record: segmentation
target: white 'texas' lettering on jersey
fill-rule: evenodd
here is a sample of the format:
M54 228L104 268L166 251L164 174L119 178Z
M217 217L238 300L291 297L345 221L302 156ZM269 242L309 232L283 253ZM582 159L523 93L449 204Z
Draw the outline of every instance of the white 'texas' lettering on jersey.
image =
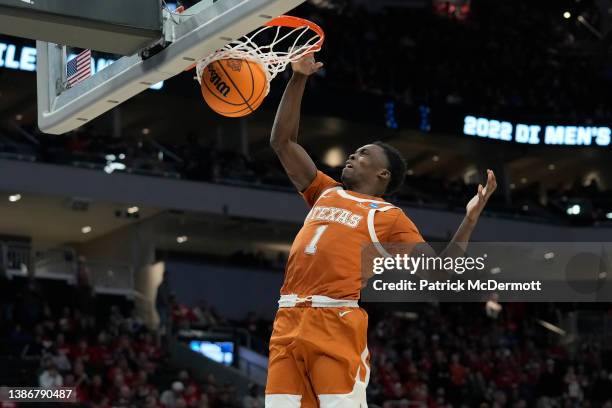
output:
M307 220L329 221L342 224L355 229L363 218L363 216L355 214L345 209L333 207L315 206L311 210L306 219Z

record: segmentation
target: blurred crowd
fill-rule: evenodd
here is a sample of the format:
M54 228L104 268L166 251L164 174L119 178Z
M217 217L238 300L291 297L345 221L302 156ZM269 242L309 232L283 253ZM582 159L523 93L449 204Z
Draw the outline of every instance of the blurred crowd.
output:
M485 304L444 304L380 305L368 303L363 304L370 316L369 347L371 355L371 382L368 390L370 405L385 408L440 408L463 407L495 408L612 407L612 350L608 341L610 334L600 329L612 320L612 310L609 303L593 307L568 304L524 304L514 303L500 304L492 300ZM242 322L224 319L203 301L189 307L177 300L173 305L172 320L177 329L208 329L221 326L246 329L252 337L265 345L273 328L270 321L251 313ZM579 323L582 332L569 334L560 329L570 312L587 314L587 319L598 318L587 324ZM260 352L265 353L264 349L256 348Z
M3 368L0 383L13 386L75 387L78 407L89 408L141 408L263 408L260 388L253 385L248 395L240 396L233 384L220 384L212 373L201 381L194 379L189 372L169 364L167 351L161 346L159 333L146 328L133 312L129 304L123 310L113 302L104 307L98 304L96 314L85 314L69 300L64 289L42 290L38 282L2 282L3 296L0 300L0 356ZM0 403L1 408L15 408L15 403ZM181 312L178 307L172 314L179 320ZM9 370L10 365L18 368L16 375Z
M335 7L309 7L310 18L326 28L326 46L323 51L325 63L325 82L339 87L388 96L407 105L429 105L433 110L454 107L482 114L518 115L525 116L540 115L567 120L578 118L596 120L612 118L612 109L607 102L607 96L612 89L609 61L601 55L603 44L586 26L577 21L578 14L596 30L600 29L601 18L592 1L582 1L575 4L546 1L517 0L502 2L491 0L472 0L467 19L456 19L451 16L432 13L431 8L405 7L366 7L365 2L342 1ZM563 18L563 13L569 10L573 13L569 19Z
M211 331L220 331L237 335L236 329L244 329L243 333L249 337L241 339L251 349L265 355L268 351L268 340L270 336L272 324L254 312L248 312L243 319L228 319L207 303L205 299L201 299L194 304L187 304L181 301L171 289L168 279L163 279L157 291L156 304L156 309L160 319L160 328L162 332L175 336L192 330ZM235 266L249 266L253 268L261 268L260 263L247 264L243 261Z
M370 313L373 324L370 333L369 345L372 355L372 368L370 400L386 408L426 407L431 408L462 407L536 407L540 408L557 407L612 407L612 368L609 348L602 337L585 338L566 343L561 335L548 331L537 323L538 307L555 323L558 312L553 305L504 304L498 319L488 317L482 305L448 304L443 307L424 307L418 315L399 312Z
M510 203L506 202L501 192L493 195L487 205L488 214L510 217L519 217L540 222L552 222L569 223L573 225L598 225L603 222L610 222L612 214L612 190L601 188L596 180L592 180L586 186L577 178L568 188L565 184L560 184L553 188L543 189L539 182L533 182L515 189L512 183L510 193ZM462 211L467 203L474 195L477 190L477 184L469 184L460 179L450 180L443 178L424 175L420 176L408 176L400 191L396 194L396 199L400 202L423 207L443 209L453 211Z
M369 342L371 370L368 402L375 408L441 408L462 407L497 408L612 407L612 350L606 333L595 323L574 334L550 329L562 325L567 312L575 310L575 305L496 303L460 304L364 305L370 316ZM240 395L233 384L222 384L212 375L197 379L186 370L173 366L158 332L147 329L137 317L130 302L114 298L105 304L95 301L90 315L73 303L75 288L51 289L38 281L2 282L0 302L0 359L3 369L0 373L0 384L75 387L80 408L139 407L162 408L263 408L262 387L252 386L247 395ZM207 330L222 327L246 330L261 347L252 347L264 355L271 330L271 322L251 312L241 321L228 320L203 301L195 305L186 305L171 294L169 312L173 334L192 329ZM609 304L601 304L594 313L602 320L612 321L612 311ZM2 408L14 408L15 404L3 403ZM21 371L14 371L13 366L21 367Z

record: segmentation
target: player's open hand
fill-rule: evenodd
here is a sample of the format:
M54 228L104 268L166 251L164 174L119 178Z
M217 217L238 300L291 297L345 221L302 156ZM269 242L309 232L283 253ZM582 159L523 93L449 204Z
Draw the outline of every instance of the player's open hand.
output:
M495 190L497 186L496 179L493 170L487 170L487 183L483 188L482 184L479 184L477 193L468 203L466 207L467 214L466 215L469 220L473 222L477 221L485 206L488 200Z
M315 73L320 70L323 66L323 62L316 62L313 53L305 55L297 61L292 63L293 72L299 74L309 76Z

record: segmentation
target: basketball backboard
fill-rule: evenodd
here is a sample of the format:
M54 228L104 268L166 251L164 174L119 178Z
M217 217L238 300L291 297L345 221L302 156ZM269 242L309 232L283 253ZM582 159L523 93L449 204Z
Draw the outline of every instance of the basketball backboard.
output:
M74 0L0 0L0 32L13 36L53 42L120 55L131 55L155 41L162 35L162 10L159 0L105 0L101 2Z
M136 54L123 57L87 79L71 87L66 87L66 68L67 58L65 45L37 40L37 71L38 123L41 131L53 134L62 134L81 126L157 83L168 79L192 67L195 63L233 40L237 39L301 4L306 0L203 0L179 14L163 9L163 36Z

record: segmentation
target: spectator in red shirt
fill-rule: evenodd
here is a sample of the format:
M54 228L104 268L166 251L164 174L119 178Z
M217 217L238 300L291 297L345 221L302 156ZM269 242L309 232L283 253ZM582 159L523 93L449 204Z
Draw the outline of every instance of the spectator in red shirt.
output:
M115 370L112 379L112 385L108 391L108 395L111 401L114 401L119 398L120 393L121 389L125 384L124 376L120 370Z
M76 359L73 366L74 384L76 388L78 397L79 396L79 400L84 401L88 400L88 390L90 381L85 369L82 359Z
M197 388L194 384L189 384L186 389L184 393L183 397L188 407L197 407L199 400L199 394Z
M95 374L92 378L92 380L88 388L88 392L90 399L94 401L99 400L106 395L106 391L103 385L102 377L98 374Z
M85 362L90 362L91 358L90 351L87 340L85 339L80 339L77 344L77 346L72 349L70 355L71 359L80 359Z
M101 331L97 336L97 343L89 348L88 353L90 356L90 363L96 365L104 364L105 365L110 365L111 360L112 356L112 350L108 343L109 343L109 337L107 331Z
M155 340L150 332L145 332L140 335L141 341L138 346L138 350L145 353L148 358L155 359L161 357L161 349L158 344L156 344Z
M123 385L120 389L117 397L114 401L113 405L119 407L130 407L132 404L133 393L129 386L125 385Z
M58 352L63 353L67 355L70 354L71 349L69 345L66 343L65 336L63 333L59 333L56 338L55 347Z
M449 369L451 377L451 382L454 386L459 387L465 385L465 378L467 373L467 369L460 363L459 355L455 353L452 356L452 360L450 366L449 364Z
M0 408L18 408L16 404L17 403L5 401L8 399L8 392L6 389L0 392Z

